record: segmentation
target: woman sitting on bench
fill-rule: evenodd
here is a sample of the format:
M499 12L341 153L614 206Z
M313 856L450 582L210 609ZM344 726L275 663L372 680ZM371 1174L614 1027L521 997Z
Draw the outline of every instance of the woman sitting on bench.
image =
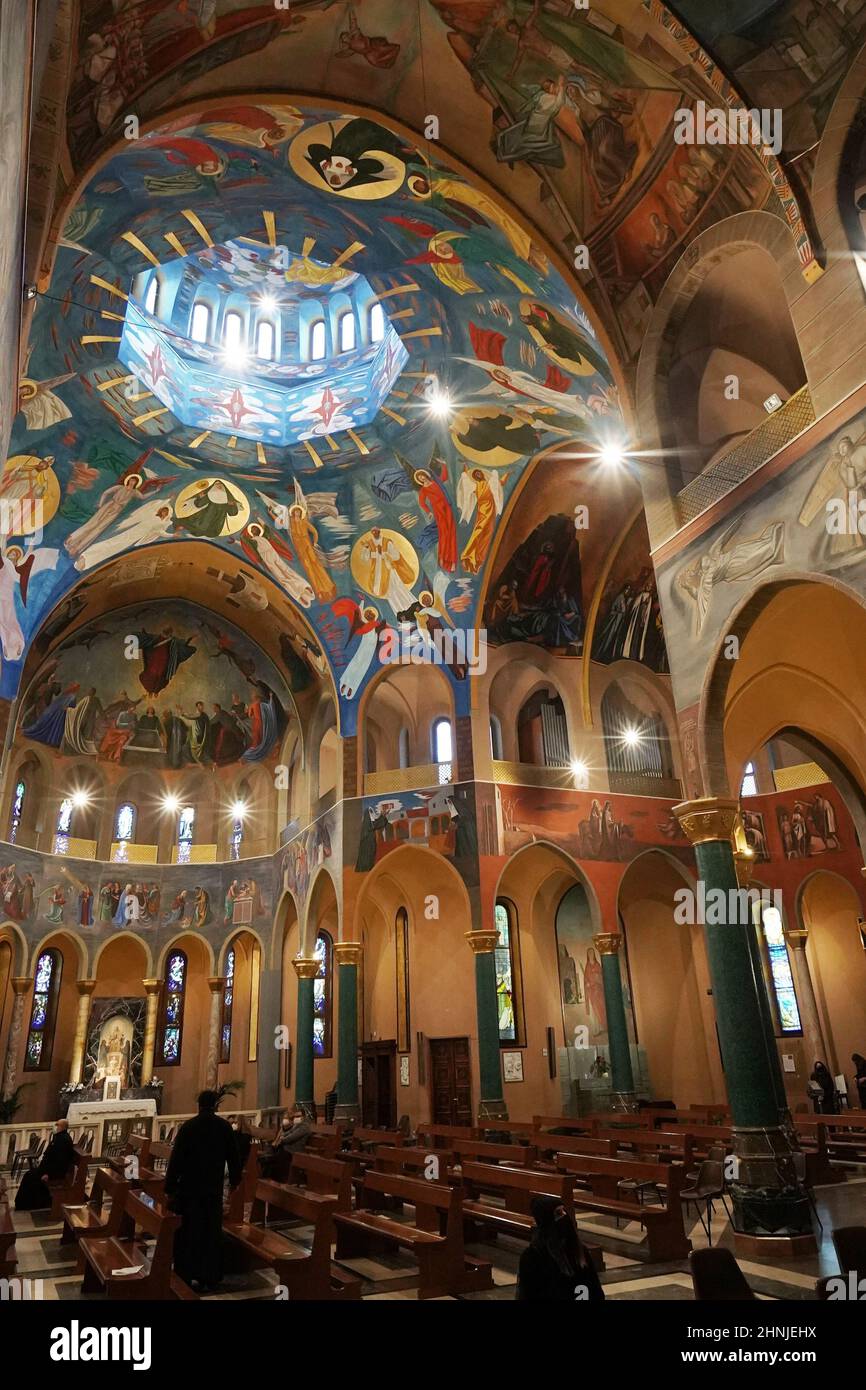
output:
M71 1137L68 1132L68 1121L62 1118L56 1123L53 1135L37 1168L24 1173L16 1198L15 1207L17 1211L30 1211L51 1208L52 1199L49 1183L62 1181L76 1162L76 1151Z
M603 1301L605 1297L592 1261L584 1249L573 1220L558 1197L538 1195L532 1199L530 1209L535 1222L529 1244L520 1257L516 1297L518 1301Z

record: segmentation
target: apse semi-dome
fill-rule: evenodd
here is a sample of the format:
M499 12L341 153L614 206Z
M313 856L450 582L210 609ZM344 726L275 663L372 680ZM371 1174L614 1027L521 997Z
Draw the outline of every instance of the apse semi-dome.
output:
M135 277L128 299L119 353L120 362L186 426L282 446L368 424L373 420L408 360L408 353L366 277L338 265L313 260L306 244L300 253L240 237L149 269Z

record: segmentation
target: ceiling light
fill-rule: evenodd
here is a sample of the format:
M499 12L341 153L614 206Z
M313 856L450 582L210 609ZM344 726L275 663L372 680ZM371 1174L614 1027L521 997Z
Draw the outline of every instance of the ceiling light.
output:
M263 295L260 300L260 306L263 311L267 313L273 312L277 308L276 299L270 295Z
M162 806L164 811L171 814L177 813L180 808L180 800L175 794L167 794L162 801Z
M90 801L90 793L85 790L77 790L72 793L71 799L73 807L78 808L82 808L88 805Z
M248 808L245 802L238 800L233 803L230 809L230 814L234 820L243 820L247 813Z
M454 408L454 404L450 394L439 385L438 381L434 378L430 383L425 393L427 404L431 414L439 418L445 418L451 414Z
M611 440L603 444L600 449L598 455L598 461L606 467L616 467L622 464L625 459L625 452L624 447L621 442Z
M589 772L588 765L580 759L574 759L570 765L570 770L577 786L586 786L588 782Z
M640 731L632 726L630 726L625 729L623 736L623 741L630 747L634 747L642 741L642 735Z

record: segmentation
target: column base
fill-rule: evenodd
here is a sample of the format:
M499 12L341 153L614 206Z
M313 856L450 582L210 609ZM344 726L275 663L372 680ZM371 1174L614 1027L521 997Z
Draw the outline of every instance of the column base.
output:
M504 1099L494 1099L492 1100L480 1100L478 1108L478 1117L479 1121L490 1119L508 1119L508 1111Z
M814 1235L780 1236L756 1236L734 1231L734 1248L735 1254L743 1257L774 1258L793 1260L809 1257L817 1252L817 1242Z
M334 1118L337 1121L347 1121L360 1122L362 1117L360 1104L357 1101L343 1104L339 1102L335 1105Z

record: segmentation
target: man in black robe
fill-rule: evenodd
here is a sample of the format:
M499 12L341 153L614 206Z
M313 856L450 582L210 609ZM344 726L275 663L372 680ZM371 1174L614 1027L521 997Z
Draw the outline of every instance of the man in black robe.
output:
M236 1136L229 1123L216 1114L217 1092L205 1089L198 1097L199 1114L182 1125L175 1141L166 1174L165 1191L171 1209L181 1216L181 1225L175 1237L174 1268L181 1278L199 1291L218 1286L222 1277L222 1224L224 1175L227 1166L230 1186L233 1190L241 1181L242 1169Z
M56 1123L54 1132L38 1167L24 1174L14 1204L17 1211L30 1211L50 1208L52 1199L49 1183L62 1181L76 1164L76 1150L68 1130L68 1121L63 1119Z

